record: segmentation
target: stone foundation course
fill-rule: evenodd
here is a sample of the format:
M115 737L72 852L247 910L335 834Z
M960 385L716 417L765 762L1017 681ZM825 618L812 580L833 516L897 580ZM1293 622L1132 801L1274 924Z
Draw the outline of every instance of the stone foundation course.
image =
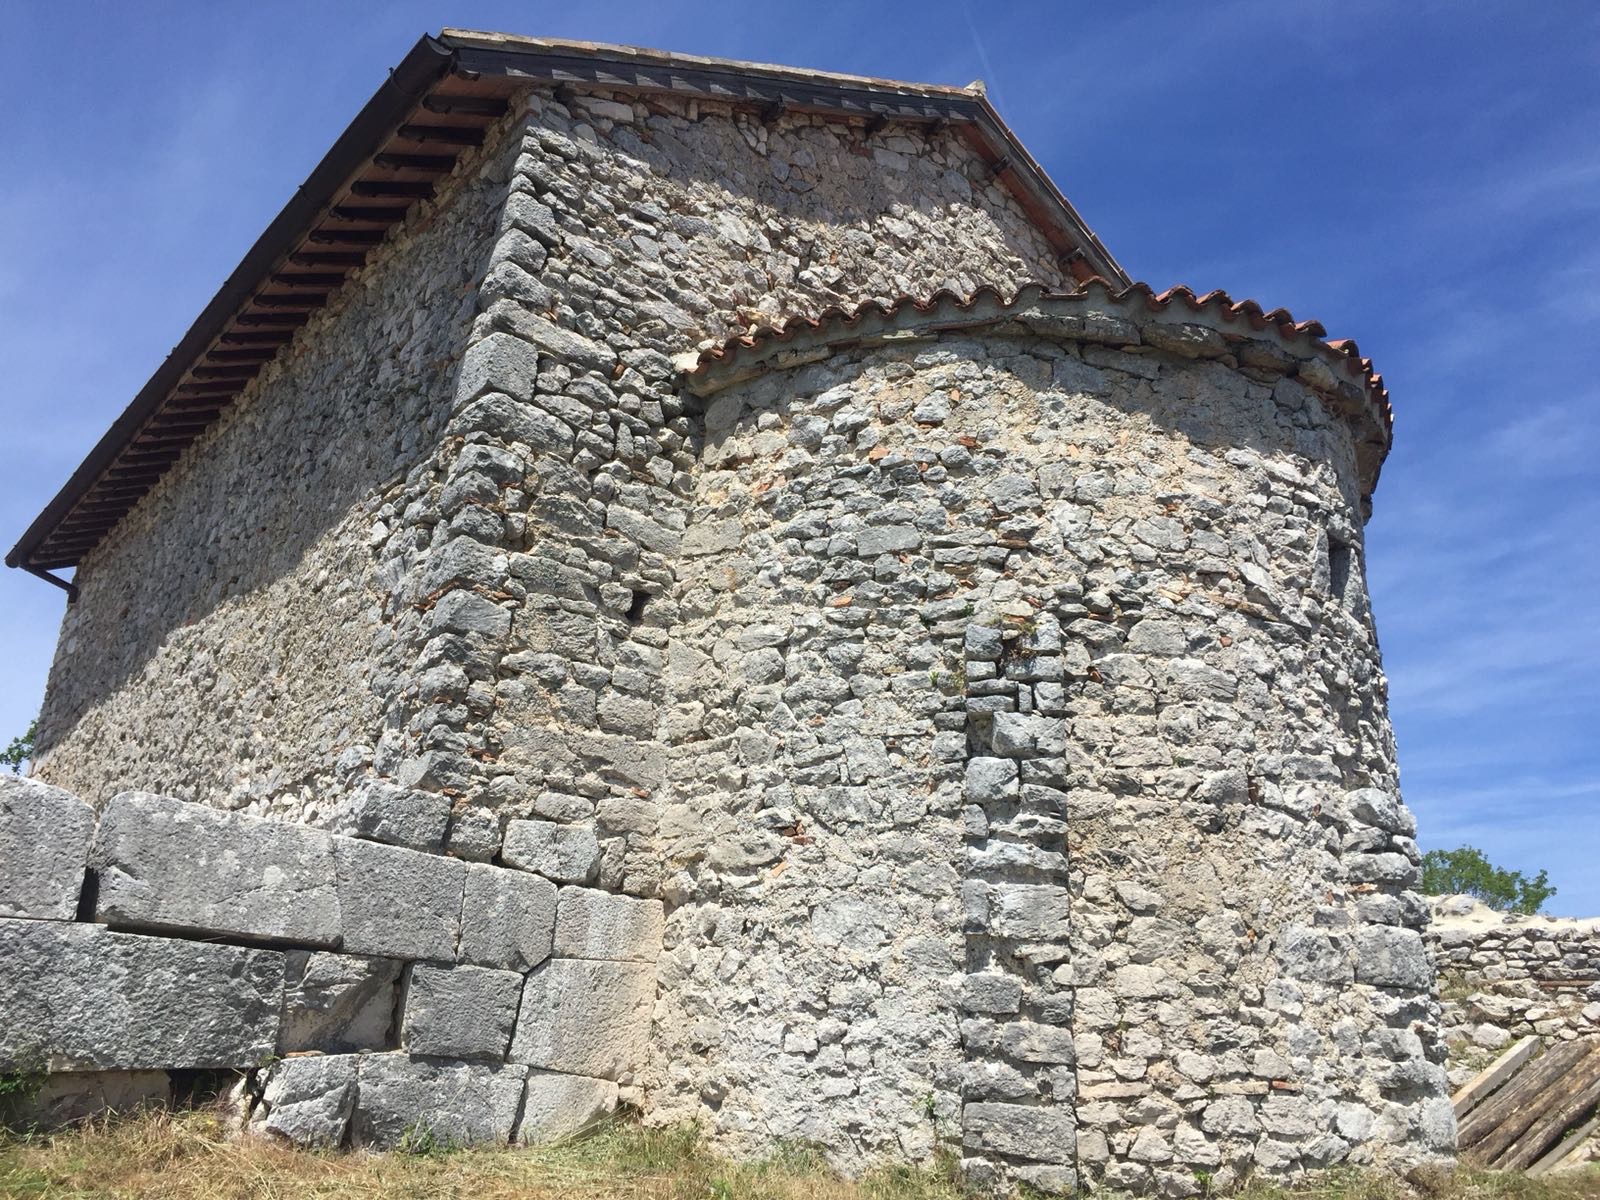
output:
M43 1125L167 1100L172 1072L250 1072L251 1128L309 1146L533 1142L572 1133L613 1108L643 1061L653 1007L662 927L661 904L556 883L513 868L475 863L227 812L135 791L116 795L99 818L67 792L28 780L0 779L0 963L0 1071L49 1076L22 1116Z

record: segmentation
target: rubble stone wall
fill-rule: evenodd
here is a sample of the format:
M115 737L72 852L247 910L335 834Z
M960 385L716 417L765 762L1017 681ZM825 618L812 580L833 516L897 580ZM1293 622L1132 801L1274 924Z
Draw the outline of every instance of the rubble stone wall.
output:
M1202 325L1164 326L1136 305L1063 304L965 331L949 305L862 350L796 345L794 369L730 366L731 386L708 392L704 443L679 575L667 719L676 723L661 846L671 866L655 1111L703 1118L734 1141L811 1137L847 1155L920 1154L940 1136L961 1138L969 1169L1062 1191L1081 1178L1178 1195L1264 1173L1450 1153L1454 1136L1421 926L1413 820L1398 800L1383 684L1360 568L1360 487L1350 426L1288 368L1239 370L1244 351Z
M50 1076L10 1119L54 1123L104 1109L165 1101L175 1072L237 1071L252 1127L304 1144L393 1146L424 1134L443 1142L531 1141L566 1135L612 1108L643 1064L654 1003L662 904L556 883L530 871L454 859L143 793L118 793L95 824L90 806L68 792L32 780L0 779L0 1072Z
M281 1007L275 1037L323 1051L274 1066L258 1110L289 1136L390 1144L435 1109L459 1113L449 1137L506 1139L628 1098L659 1122L694 1117L731 1149L810 1138L850 1169L959 1142L973 1172L1059 1191L1090 1180L1182 1196L1262 1172L1446 1153L1451 1142L1409 815L1398 800L1382 679L1361 570L1362 456L1337 379L1267 336L1242 350L1216 330L1103 299L1082 317L916 336L685 392L678 355L766 317L819 314L835 303L1063 281L1055 254L958 133L749 113L705 102L532 92L458 177L457 190L411 225L82 569L47 702L39 773L101 806L93 903L33 881L64 935L187 944L199 929L244 953L274 954L303 1003ZM224 843L275 869L272 889L194 870ZM116 794L131 781L199 804ZM316 1033L318 1005L347 1014L336 1033Z
M1463 1082L1514 1039L1533 1035L1549 1041L1600 1037L1600 919L1575 919L1500 913L1466 895L1434 898L1427 943L1440 981L1443 1010L1443 1033L1451 1052L1453 1081Z

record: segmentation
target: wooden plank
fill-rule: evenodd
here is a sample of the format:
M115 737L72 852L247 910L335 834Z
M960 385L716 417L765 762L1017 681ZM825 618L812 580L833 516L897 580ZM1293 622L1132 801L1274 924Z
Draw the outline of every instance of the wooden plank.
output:
M1558 1142L1554 1148L1528 1168L1526 1175L1535 1178L1540 1177L1562 1166L1564 1162L1577 1154L1591 1136L1600 1130L1600 1114L1597 1114L1572 1134Z
M1524 1133L1508 1144L1494 1157L1492 1165L1500 1170L1523 1170L1536 1161L1561 1140L1562 1135L1600 1102L1600 1048L1591 1045L1591 1052L1546 1093L1543 1111ZM1498 1131L1479 1145L1481 1150L1500 1140L1502 1131Z
M1540 1039L1536 1036L1527 1036L1517 1042L1452 1097L1452 1103L1458 1121L1510 1078L1540 1047Z
M1542 1106L1539 1102L1544 1091L1587 1054L1589 1046L1576 1041L1560 1043L1533 1060L1509 1083L1469 1114L1458 1129L1458 1146L1464 1152L1475 1149L1485 1138L1509 1125L1508 1141L1521 1134L1536 1117Z

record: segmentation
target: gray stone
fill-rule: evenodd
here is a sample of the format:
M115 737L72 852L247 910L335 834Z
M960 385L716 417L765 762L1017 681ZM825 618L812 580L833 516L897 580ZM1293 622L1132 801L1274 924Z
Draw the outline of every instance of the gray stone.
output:
M616 1110L618 1099L618 1084L609 1080L532 1070L528 1075L521 1119L515 1139L522 1144L540 1144L554 1141L579 1133Z
M996 1153L1045 1163L1070 1164L1075 1160L1076 1124L1069 1108L1056 1106L985 1102L965 1104L962 1110L962 1145L969 1151Z
M278 1049L281 1054L310 1051L326 1054L343 1054L366 1050L385 1050L393 1047L393 1026L401 963L392 959L296 950L285 952L285 977Z
M962 979L959 992L959 1002L964 1009L973 1012L1008 1014L1020 1011L1022 986L1020 979L1013 975L994 972L968 974Z
M600 848L594 829L589 826L571 826L536 820L512 820L507 826L501 852L502 859L509 865L535 872L559 883L588 883L596 877L600 863Z
M337 947L342 929L331 836L309 827L265 820L145 793L125 792L114 797L103 814L90 855L98 876L95 920L120 928L163 930L287 942L320 947Z
M114 932L98 925L0 919L0 1071L88 1071L254 1067L276 1047L284 956L281 952Z
M641 964L552 958L532 971L526 980L511 1059L537 1068L627 1082L643 1062L655 999L656 979L654 967Z
M1037 941L1063 941L1068 937L1070 910L1070 897L1066 888L1052 885L1017 884L1000 884L990 888L990 931L1000 936Z
M1426 992L1433 983L1433 968L1429 961L1421 934L1416 930L1383 926L1364 926L1355 931L1356 968L1355 973L1356 982Z
M1395 794L1376 788L1365 788L1346 793L1343 800L1350 819L1407 837L1415 836L1416 831L1416 818Z
M85 874L87 855L94 828L94 810L71 793L30 779L0 773L0 917L71 920L75 915Z
M964 635L964 656L971 661L995 662L1001 658L1004 650L1004 643L1001 630L996 627L981 625L968 625Z
M968 800L979 805L992 804L1017 796L1019 789L1019 770L1016 762L1010 759L987 757L972 757L967 764L965 779L965 793Z
M251 1132L274 1135L298 1146L314 1148L336 1148L342 1145L356 1104L359 1065L364 1057L355 1053L289 1058L273 1063L266 1073L261 1104L250 1120Z
M914 550L921 545L921 536L916 529L908 526L882 526L863 529L857 534L857 550L860 555L874 557L881 554Z
M435 853L442 848L451 810L451 799L440 794L405 788L379 780L368 780L341 805L336 832Z
M1328 933L1302 926L1289 926L1283 931L1277 950L1277 956L1284 972L1290 979L1333 984L1349 983L1354 977L1354 970L1343 947Z
M585 888L565 887L560 890L554 937L554 953L562 957L654 962L660 957L664 928L664 907L660 900L644 900Z
M440 1063L401 1054L361 1055L357 1101L351 1126L354 1144L380 1149L422 1145L455 1146L508 1143L516 1123L528 1070L523 1066L474 1063Z
M403 1045L412 1054L461 1059L504 1059L515 1025L524 976L516 972L464 965L436 966L417 964L408 968L404 990Z
M453 960L456 954L466 865L456 860L378 843L338 837L334 841L339 897L344 923L344 948L347 952L410 959Z
M544 961L551 953L556 916L558 890L555 884L534 874L478 863L468 864L463 902L458 957L463 962L524 972Z

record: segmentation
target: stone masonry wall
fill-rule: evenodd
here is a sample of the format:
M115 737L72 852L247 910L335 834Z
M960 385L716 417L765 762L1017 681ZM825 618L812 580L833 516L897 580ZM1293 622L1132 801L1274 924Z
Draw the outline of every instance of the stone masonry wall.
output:
M466 157L441 190L306 327L78 569L79 598L66 612L40 724L37 775L101 805L130 781L181 798L326 825L366 770L395 694L410 684L411 662L398 657L395 633L400 587L417 554L415 529L402 531L449 414L448 398L503 203L504 183L487 154Z
M790 1136L818 1140L848 1161L925 1153L940 1137L960 1137L970 1169L1062 1191L1081 1178L1180 1196L1263 1173L1449 1153L1454 1140L1421 927L1412 821L1398 800L1377 654L1359 564L1361 510L1350 431L1304 383L1222 362L1225 340L1202 327L1152 328L1134 304L1109 313L1075 318L1050 312L999 331L889 338L886 349L793 352L804 365L711 392L680 579L667 700L675 741L661 841L671 867L655 1113L701 1116L737 1145Z
M1600 1037L1600 921L1500 913L1465 895L1433 898L1428 944L1439 977L1443 1004L1443 1035L1450 1050L1452 1083L1462 1084L1517 1037L1538 1036L1547 1042Z
M118 793L96 821L90 806L59 788L0 775L0 1072L50 1074L38 1096L8 1096L7 1122L52 1124L112 1108L167 1101L175 1072L237 1072L251 1128L305 1145L391 1147L425 1136L436 1142L529 1142L564 1136L611 1109L643 1063L655 995L654 966L661 942L662 904L556 883L531 871L453 859L138 792Z
M442 1020L419 1044L405 1041L411 998L375 1048L355 1034L270 1076L262 1109L393 1142L400 1118L361 1118L362 1096L506 1095L477 1077L531 1066L557 1074L545 1102L515 1080L524 1116L568 1127L598 1078L661 1122L694 1116L730 1147L814 1138L847 1168L960 1142L973 1172L1063 1191L1082 1179L1185 1196L1247 1174L1444 1152L1451 1142L1408 814L1400 803L1360 557L1362 480L1338 382L1264 335L1245 356L1205 322L1180 327L1133 304L862 350L735 384L703 406L673 357L767 318L863 300L1062 281L1055 255L956 133L758 115L709 103L530 92L446 199L415 222L87 563L51 681L39 774L104 804L130 780L181 798L278 817L229 834L335 862L333 894L246 929L231 914L237 890L167 896L117 880L106 850L93 916L163 942L197 931L319 955L373 957ZM383 873L340 887L339 863L352 855L412 864L418 893L538 876L557 889L554 959L516 967L495 1001L459 995L463 917L426 945L350 939L351 920L379 919L397 885ZM99 844L141 853L171 802L119 798L100 820ZM616 1007L656 1012L647 1055L614 1063ZM655 925L628 934L607 914L661 901ZM283 970L336 981L355 968L302 956ZM520 1004L508 1065L483 1048ZM497 1115L460 1135L511 1137ZM477 1064L467 1076L430 1074L438 1059Z

